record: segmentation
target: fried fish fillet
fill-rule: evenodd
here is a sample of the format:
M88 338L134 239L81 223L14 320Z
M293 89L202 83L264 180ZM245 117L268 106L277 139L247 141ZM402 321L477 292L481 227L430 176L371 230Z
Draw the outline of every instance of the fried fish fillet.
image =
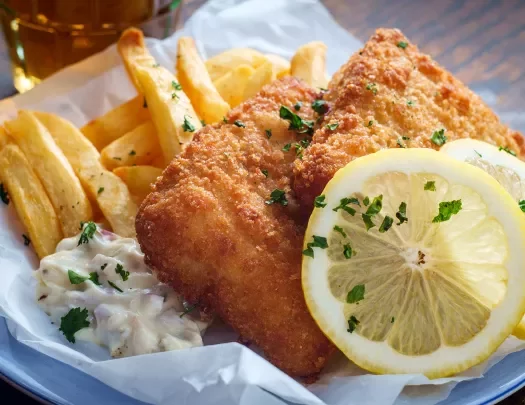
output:
M514 151L520 157L524 157L524 142L522 136L503 125L487 105L476 95L428 56L419 52L416 46L412 45L398 29L378 29L361 51L353 55L345 65L334 75L324 99L328 102L329 108L313 138L313 144L304 152L302 160L297 159L294 170L294 188L306 212L311 209L315 197L320 194L335 172L355 158L372 153L384 148L413 147L438 149L443 134L449 142L461 138L479 139Z
M241 337L258 345L275 365L294 376L308 376L319 372L334 348L317 326L307 310L301 286L301 254L305 222L298 213L298 205L290 184L295 156L294 147L287 152L282 150L286 144L297 142L304 136L288 129L289 123L279 117L280 106L288 107L305 119L312 119L314 115L309 105L319 96L315 91L294 78L287 78L267 86L255 97L231 111L225 124L207 126L197 133L184 152L170 163L140 208L136 221L137 237L149 266L153 268L161 280L171 285L188 300L213 311L240 333ZM276 202L270 205L272 190L285 190L286 202L274 195ZM293 107L299 100L303 106L299 111L294 111Z

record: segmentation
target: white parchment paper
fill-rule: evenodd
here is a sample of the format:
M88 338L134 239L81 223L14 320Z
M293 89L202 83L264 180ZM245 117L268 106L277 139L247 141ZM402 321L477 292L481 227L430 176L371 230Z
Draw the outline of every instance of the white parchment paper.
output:
M36 257L22 242L22 229L11 203L0 210L0 314L8 319L9 330L20 342L83 371L130 396L154 404L201 404L222 403L246 405L273 405L291 403L318 405L417 404L432 405L447 397L454 385L463 380L480 377L485 370L511 352L523 349L525 345L516 339L510 337L488 361L456 377L430 381L422 375L370 375L339 355L329 364L318 382L307 387L283 373L253 351L235 342L236 336L228 327L214 326L207 333L204 347L114 360L109 358L107 350L88 343L69 344L35 302L35 284L31 273L38 265ZM361 44L338 25L318 0L213 0L198 10L186 24L183 30L163 41L148 39L147 44L161 65L173 70L177 40L180 35L189 35L196 39L200 52L205 58L233 47L251 47L266 53L274 53L289 58L298 46L312 40L323 40L328 46L328 71L332 74ZM0 121L14 115L19 107L56 113L79 126L100 115L135 95L114 46L103 52L58 73L27 93L0 102Z

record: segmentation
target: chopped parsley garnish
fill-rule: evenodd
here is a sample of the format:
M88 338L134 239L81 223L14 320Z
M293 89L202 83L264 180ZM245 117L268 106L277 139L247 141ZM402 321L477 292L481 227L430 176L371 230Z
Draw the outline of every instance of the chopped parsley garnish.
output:
M324 115L327 111L328 113L328 104L326 101L319 99L313 102L311 106L312 106L312 108L317 114L322 115Z
M267 138L270 139L272 136L272 130L270 129L266 129L265 132Z
M188 118L191 118L186 115L184 115L184 122L182 126L184 132L193 132L195 131L195 127Z
M148 108L148 104L147 103L145 95L144 97L143 104L143 108Z
M498 149L500 150L498 151L504 151L508 153L513 156L516 156L516 153L508 148L509 147L504 147L500 146Z
M435 145L440 146L441 146L446 143L447 139L445 135L444 136L445 130L446 129L441 129L439 130L434 132L431 137L431 140Z
M171 95L172 99L179 99L179 97L174 91Z
M0 198L4 204L8 205L9 203L10 202L8 193L6 189L5 188L3 183L0 183Z
M130 156L135 156L136 155L136 151L135 150L131 150L128 154Z
M404 49L407 48L408 44L407 42L401 41L397 43L397 47L402 48L400 49Z
M406 210L407 206L406 202L401 202L398 210L396 213L396 218L401 222L397 223L398 226L404 223L404 222L408 222L408 219L406 215Z
M366 206L370 205L369 204L369 198L367 195L363 200L363 204Z
M366 90L370 91L375 95L376 95L378 91L376 83L368 83L366 87Z
M350 304L355 303L364 299L365 291L365 285L363 284L359 284L357 285L356 285L349 291L347 295L346 302Z
M415 104L415 102L411 100L409 100L408 102L407 100L407 105L410 106L416 105Z
M406 148L406 146L402 143L400 138L398 138L397 141L397 145L401 148Z
M286 152L290 151L291 147L291 143L287 143L289 144L285 144L281 150L284 152Z
M269 173L268 170L264 169L261 170L261 171L264 176L267 177L268 177Z
M406 136L402 136L402 139L405 140L410 140L410 137Z
M239 120L235 120L234 123L235 126L242 128L246 128L245 124L241 121Z
M204 119L200 119L200 120L202 127L205 127L207 125Z
M393 316L391 319L391 323L394 323L395 319Z
M89 239L93 239L93 237L97 229L97 227L95 223L91 221L90 221L83 225L85 225L79 239L77 246L81 246L79 245L86 243L86 245L89 241Z
M367 127L371 127L373 125L374 121L372 120L370 120L367 125Z
M372 217L380 212L382 208L382 201L383 195L378 195L380 196L375 197L368 207L367 211L363 214L362 213L362 218L365 225L365 227L367 231L376 225L372 222Z
M387 231L391 228L392 225L394 220L390 216L386 215L384 219L379 228L379 232L382 233L386 232Z
M29 246L31 242L30 238L27 235L23 234L22 235L24 243L24 246Z
M348 320L348 327L347 331L350 333L353 333L359 324L360 323L354 315L352 315Z
M375 226L371 218L371 216L364 214L362 214L362 218L365 225L365 227L367 231L370 229Z
M225 123L228 123L228 121L226 117L224 115L222 120L224 124Z
M101 267L102 272L106 267L107 267L108 263L104 263Z
M345 239L347 236L347 235L345 231L344 232L343 228L337 225L336 224L333 228L334 231L340 233Z
M327 238L315 235L314 235L311 237L313 238L313 242L311 242L307 243L307 247L308 248L303 251L303 255L308 256L314 258L314 253L313 249L314 247L318 247L322 249L324 249L328 248Z
M121 276L123 281L127 281L129 277L129 272L125 270L122 264L119 263L116 265L115 272Z
M424 186L424 190L429 191L436 191L435 182L436 181L427 181Z
M450 219L452 215L458 214L462 207L462 200L454 200L452 201L445 201L439 203L439 213L433 218L432 222L437 223L446 221Z
M305 133L312 134L313 132L314 121L304 120L285 106L281 106L279 112L280 118L284 119L290 122L290 124L288 129L297 131L299 133Z
M300 110L302 106L302 102L298 101L294 106L294 108L297 112L298 111Z
M356 211L356 210L350 207L348 207L348 204L354 204L360 206L358 199L353 197L352 198L348 198L344 197L346 198L341 199L339 205L332 210L336 212L340 209L342 209L349 214L353 216L355 215Z
M97 194L101 194L104 190L104 187L99 187L98 191L97 189Z
M198 304L199 303L196 303L184 309L184 310L180 315L179 317L181 318L191 312L197 308Z
M172 81L171 83L173 88L178 91L181 90L182 90L182 86L178 83L176 81Z
M478 151L474 150L475 153L481 158L482 158L482 156Z
M524 211L525 213L525 200L520 200L519 202L519 206L523 213Z
M353 252L351 247L350 244L346 244L344 245L343 246L343 254L346 259L350 259L354 253Z
M99 281L99 276L97 272L90 272L89 275L89 280L93 282L95 285L99 285L100 287L101 283Z
M98 278L98 273L94 272L89 273L89 277L82 276L74 271L70 269L68 269L68 277L71 284L75 285L80 284L88 280L92 281L93 283L97 285L101 285Z
M325 202L325 195L320 195L314 198L314 206L317 208L323 208L328 204L326 203Z
M264 202L268 205L270 205L276 203L280 204L283 206L287 206L288 204L288 200L287 202L285 191L280 189L274 189L271 193L269 199Z
M90 323L87 319L89 315L87 308L82 308L77 307L70 310L65 316L61 318L61 324L59 329L64 335L67 340L72 343L75 343L75 333L84 328L89 327Z
M125 292L121 289L114 283L108 280L108 284L115 289L120 292L122 293Z
M306 138L303 138L305 139L299 141L299 142L294 144L296 155L299 159L302 159L302 155L305 148L306 148L310 145L310 141Z

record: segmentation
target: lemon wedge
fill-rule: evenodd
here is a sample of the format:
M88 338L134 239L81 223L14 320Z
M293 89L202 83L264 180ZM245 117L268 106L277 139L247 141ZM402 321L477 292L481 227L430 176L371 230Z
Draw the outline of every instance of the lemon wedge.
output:
M525 163L516 157L513 151L501 147L497 147L481 141L469 139L462 139L445 144L441 149L442 152L458 160L463 161L480 168L496 179L509 193L520 206L521 210L525 210ZM525 316L512 333L520 339L525 339Z
M320 328L347 357L363 368L376 373L422 373L433 379L458 373L486 359L514 329L525 313L525 267L525 217L514 200L497 181L480 169L429 149L395 149L381 151L355 160L337 172L316 201L305 236L302 273L302 283L307 306Z

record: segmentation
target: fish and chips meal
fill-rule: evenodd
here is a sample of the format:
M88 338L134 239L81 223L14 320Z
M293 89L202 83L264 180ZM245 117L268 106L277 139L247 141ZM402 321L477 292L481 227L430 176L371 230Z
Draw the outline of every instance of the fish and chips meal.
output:
M40 259L36 300L70 344L82 339L107 347L113 358L203 346L202 336L214 319L221 319L238 333L240 342L259 348L269 361L291 376L313 380L337 351L365 370L380 374L421 373L432 379L454 375L486 360L511 334L525 340L525 144L522 135L506 127L481 99L419 49L397 29L381 29L330 78L326 71L326 45L315 41L299 47L291 60L250 49L231 49L203 61L192 38L180 37L173 69L160 65L148 51L142 31L132 28L124 32L116 45L137 96L79 128L55 114L23 110L0 127L0 197L5 204L12 203L25 229L24 244L32 246Z

